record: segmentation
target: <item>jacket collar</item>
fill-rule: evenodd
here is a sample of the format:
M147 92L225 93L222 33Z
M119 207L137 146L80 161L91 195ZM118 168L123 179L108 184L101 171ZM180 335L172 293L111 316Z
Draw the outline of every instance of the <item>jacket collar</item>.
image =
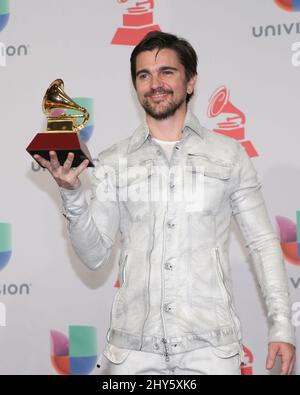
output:
M146 115L144 115L143 121L140 125L134 132L129 139L128 153L134 152L142 146L146 140L151 138L149 127L146 121ZM202 127L197 117L188 109L186 115L183 130L184 137L190 130L198 135L203 139L204 135Z

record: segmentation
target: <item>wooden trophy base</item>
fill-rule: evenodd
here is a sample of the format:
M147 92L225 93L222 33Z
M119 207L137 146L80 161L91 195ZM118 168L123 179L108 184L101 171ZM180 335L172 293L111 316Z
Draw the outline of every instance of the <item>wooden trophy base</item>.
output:
M63 165L66 159L69 152L74 152L74 159L71 167L76 167L81 164L84 159L88 159L89 161L88 167L93 167L95 166L92 161L91 156L85 143L79 139L79 136L77 132L45 132L41 133L38 133L31 142L26 149L32 157L36 154L41 156L47 160L50 160L49 151L56 151L58 159L61 165Z

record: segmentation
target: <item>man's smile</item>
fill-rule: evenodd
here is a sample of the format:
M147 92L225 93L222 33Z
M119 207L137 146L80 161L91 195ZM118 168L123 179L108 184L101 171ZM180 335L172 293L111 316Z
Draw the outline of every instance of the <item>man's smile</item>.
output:
M163 93L165 94L155 94L150 96L150 98L153 100L151 101L158 102L165 100L168 96L169 94L167 93Z

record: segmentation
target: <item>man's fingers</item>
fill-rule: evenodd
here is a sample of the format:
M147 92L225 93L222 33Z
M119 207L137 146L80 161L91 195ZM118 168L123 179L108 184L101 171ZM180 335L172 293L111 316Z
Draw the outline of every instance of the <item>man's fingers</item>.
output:
M287 357L283 356L282 355L282 359L280 375L287 375L289 370L290 364L292 362L292 358L285 356Z
M53 170L57 170L60 166L60 164L58 160L57 155L55 151L51 151L49 152L50 158L50 163Z
M266 366L267 369L269 370L273 368L275 362L276 356L278 349L276 347L272 346L270 347L269 347L267 359Z
M296 359L296 356L294 355L291 363L289 368L288 375L291 375L293 371Z
M40 165L46 168L50 171L50 162L39 155L37 154L35 154L34 157Z
M72 166L72 165L74 158L74 153L70 152L69 151L67 158L64 163L63 168L63 169L65 172L69 171Z
M76 176L80 175L83 171L86 167L87 169L88 163L89 165L89 160L87 159L85 159L75 170L75 172Z
M70 170L72 166L74 159L75 153L69 152L63 166L61 166L58 160L57 155L55 151L49 151L50 158L50 162L46 160L37 154L33 156L38 162L41 165L47 168L54 178L58 185L66 188L73 189L80 185L80 181L78 177L89 164L89 160L87 159L83 160L79 166Z
M267 362L267 369L272 369L276 358L276 356L280 357L281 361L280 375L288 375L292 372L295 362L295 349L293 345L285 342L274 342L269 344Z
M283 375L287 375L291 374L292 371L294 366L295 360L295 354L290 352L287 352L282 354L282 359L281 370L280 374Z

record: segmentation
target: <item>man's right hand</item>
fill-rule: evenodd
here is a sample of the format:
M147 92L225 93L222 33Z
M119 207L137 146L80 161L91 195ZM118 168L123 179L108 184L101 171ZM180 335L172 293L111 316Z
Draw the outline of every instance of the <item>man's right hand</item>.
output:
M72 169L72 163L75 155L71 152L69 152L66 160L62 167L58 160L57 155L55 151L49 151L50 158L50 162L37 154L34 157L40 165L48 169L48 170L55 180L59 186L68 189L75 189L80 188L81 184L79 176L85 169L89 165L89 160L85 159L78 167Z

